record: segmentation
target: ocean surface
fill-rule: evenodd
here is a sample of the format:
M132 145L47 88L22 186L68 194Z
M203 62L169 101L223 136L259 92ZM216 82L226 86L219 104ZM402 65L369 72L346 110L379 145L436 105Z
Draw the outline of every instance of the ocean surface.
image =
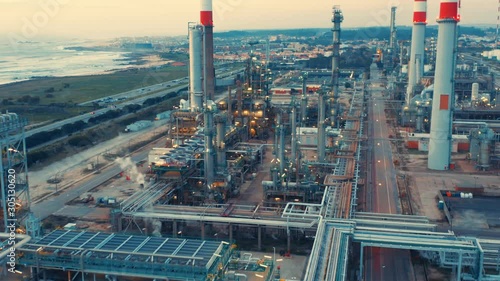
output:
M70 47L89 46L95 46L98 42L85 41L83 40L75 41L20 42L12 44L4 42L0 42L0 85L3 84L28 80L39 77L52 76L50 77L72 76L92 74L100 74L112 70L117 70L127 68L131 66L125 57L126 52L91 51L83 50L69 50L64 48Z

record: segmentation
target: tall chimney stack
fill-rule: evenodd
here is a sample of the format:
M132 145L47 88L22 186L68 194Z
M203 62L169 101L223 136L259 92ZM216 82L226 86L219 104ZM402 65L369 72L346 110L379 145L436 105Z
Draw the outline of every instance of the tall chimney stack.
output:
M413 26L411 43L412 41L410 59L408 65L408 83L406 95L406 105L410 105L409 104L411 100L415 85L416 85L420 82L416 80L418 77L422 77L424 69L425 38L425 33L427 21L427 0L415 0L414 3Z
M452 122L452 109L455 100L454 89L455 61L456 57L457 25L460 19L459 12L459 0L441 0L439 17L437 21L439 25L438 33L434 90L432 109L430 138L428 158L428 168L432 170L448 170L451 160L451 150L452 138L451 134Z
M204 28L204 87L206 98L206 100L214 100L215 82L215 73L213 55L214 55L213 34L213 19L212 4L212 0L201 0L201 4L200 21Z

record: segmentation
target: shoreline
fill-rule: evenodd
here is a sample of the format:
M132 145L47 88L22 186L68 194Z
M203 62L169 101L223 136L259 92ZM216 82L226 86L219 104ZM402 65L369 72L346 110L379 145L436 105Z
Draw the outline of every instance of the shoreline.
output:
M62 79L80 77L87 77L105 75L116 74L121 72L125 72L136 69L138 70L154 68L155 67L166 67L174 61L172 60L162 59L159 54L147 53L126 53L120 58L114 61L119 62L116 66L127 66L122 68L112 68L107 70L83 72L72 75L65 75L57 76L59 75L43 76L34 76L28 79L17 81L13 81L5 83L0 83L0 89L5 87L16 86L26 83L37 81L42 81L46 79Z

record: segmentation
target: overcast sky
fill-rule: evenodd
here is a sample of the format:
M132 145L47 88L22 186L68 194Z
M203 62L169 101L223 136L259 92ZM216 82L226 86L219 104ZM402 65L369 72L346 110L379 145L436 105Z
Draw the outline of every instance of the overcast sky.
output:
M182 35L187 33L187 23L191 21L199 21L200 0L31 0L0 0L0 34L15 35L20 38L32 39L48 36L69 36L81 38L157 35ZM331 11L334 1L330 0L213 0L215 31L251 29L331 27ZM413 0L336 0L334 5L340 5L344 15L344 27L353 27L389 25L390 6L398 6L397 25L411 25ZM496 24L498 0L462 0L462 24ZM439 8L439 0L429 0L428 14L429 24L434 24Z

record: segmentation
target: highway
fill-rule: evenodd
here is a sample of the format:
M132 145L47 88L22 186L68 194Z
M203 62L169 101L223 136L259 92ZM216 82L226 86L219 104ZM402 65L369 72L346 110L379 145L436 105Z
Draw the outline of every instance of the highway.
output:
M56 122L37 128L25 131L25 136L29 137L37 133L54 130L60 128L66 124L70 124L79 121L87 121L92 117L103 114L111 110L120 109L131 104L143 104L144 101L148 99L164 96L170 93L185 89L188 87L186 78L176 79L175 82L163 83L147 87L142 89L155 89L156 93L145 95L149 92L148 90L144 91L141 89L130 91L112 96L112 97L119 96L127 96L130 100L104 108ZM230 76L234 76L242 72L243 68L238 70L228 71L217 75L217 78L226 78ZM134 98L135 96L139 96L142 95L141 97ZM167 87L170 83L172 87Z
M31 210L41 221L65 206L66 203L78 197L103 183L118 174L121 170L118 164L113 164L96 174L92 174L81 181L76 183L69 187L60 194L55 196L52 196L45 200L31 204ZM149 145L142 148L132 156L132 162L138 162L147 158L149 151L153 146ZM227 96L227 91L216 96L216 100L222 99L223 97ZM233 71L222 75L235 75L240 72ZM170 89L172 92L179 88L185 87L185 85ZM161 92L154 94L159 96L166 94ZM150 98L151 96L138 99L138 100Z
M370 212L390 214L396 214L400 212L397 187L396 174L392 159L392 150L389 138L390 133L387 124L385 114L385 99L382 94L384 88L379 86L381 82L379 72L376 68L372 68L371 73L371 85L369 89L370 93L368 104L368 138L370 141L367 167L369 167L368 176L367 195L367 208ZM386 249L371 247L365 249L365 256L366 268L364 281L387 281L414 280L414 276L412 273L409 251L404 250Z
M104 108L80 115L69 118L47 125L37 128L29 130L25 132L26 137L29 137L37 133L54 130L60 128L66 124L70 124L79 121L87 121L92 117L100 115L105 113L111 110L120 109L128 105L133 104L142 104L146 99L158 97L187 88L187 84L182 84L182 85L175 87L146 96L137 98L129 101Z

